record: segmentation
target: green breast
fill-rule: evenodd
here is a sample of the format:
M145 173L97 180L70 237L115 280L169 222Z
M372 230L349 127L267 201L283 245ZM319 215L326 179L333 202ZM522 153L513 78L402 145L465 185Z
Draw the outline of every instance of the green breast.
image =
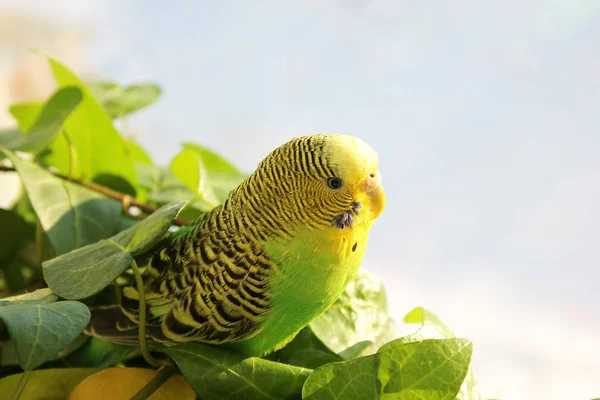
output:
M336 300L356 274L364 253L364 241L361 245L361 251L349 253L353 242L348 245L347 241L354 241L355 235L350 238L334 237L327 230L317 233L313 231L298 235L291 241L266 244L265 249L273 263L273 274L269 280L269 289L272 306L257 335L250 339L231 345L239 350L252 355L263 354L274 348L280 348L293 338L298 331L323 312Z

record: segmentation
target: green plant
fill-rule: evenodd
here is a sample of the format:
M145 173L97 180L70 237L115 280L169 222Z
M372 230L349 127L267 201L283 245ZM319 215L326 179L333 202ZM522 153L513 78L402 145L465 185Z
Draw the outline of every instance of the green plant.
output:
M48 59L59 89L45 102L13 105L10 109L20 128L0 134L0 172L17 172L24 191L10 210L0 210L0 377L0 393L25 393L28 399L51 395L64 398L70 393L87 393L85 383L90 379L141 394L137 398L147 396L175 372L168 364L152 380L136 366L148 369L161 363L154 358L171 359L200 399L373 399L377 398L430 399L479 398L469 366L473 347L468 340L456 338L432 313L417 307L406 316L405 322L422 325L413 335L397 338L382 284L364 269L333 306L299 333L289 345L263 358L245 358L230 350L202 344L184 344L171 347L151 347L152 356L135 348L112 344L81 334L90 319L89 306L118 303L120 297L114 287L140 277L132 256L149 249L173 226L184 224L215 206L246 176L227 160L200 145L186 143L168 167L155 166L148 154L133 140L120 135L112 121L155 102L161 89L150 84L125 87L105 82L84 84L59 61ZM116 366L123 368L117 375L107 368ZM177 385L167 386L163 390L176 390Z

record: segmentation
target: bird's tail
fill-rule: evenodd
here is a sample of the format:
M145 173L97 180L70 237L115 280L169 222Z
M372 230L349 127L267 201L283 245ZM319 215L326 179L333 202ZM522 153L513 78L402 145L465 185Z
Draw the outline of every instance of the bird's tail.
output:
M139 345L139 330L138 323L133 321L126 316L119 305L95 307L91 309L91 319L84 331L85 334L110 342L125 345L135 346ZM172 342L164 336L160 325L152 325L146 324L146 338L149 343L158 343L167 344Z
M121 305L115 305L103 306L91 308L91 315L90 322L83 332L88 335L97 337L103 340L119 344L136 346L139 345L139 302L137 298L137 291L133 291L131 287L127 287L123 292L122 301ZM161 326L161 319L158 317L153 317L149 307L147 307L146 330L146 335L148 342L163 343L168 343L169 341L163 334Z
M135 346L139 344L139 338L138 325L126 317L119 306L108 306L96 307L91 309L91 319L84 331L87 335L97 337L103 340L119 344Z
M89 335L118 344L139 345L139 333L138 328L140 304L138 291L135 285L122 287L120 305L104 306L92 308L90 321L84 332ZM161 260L160 252L154 251L136 257L136 263L146 266L146 271L143 277L146 303L146 335L149 342L167 343L172 342L165 337L162 331L162 316L171 308L172 302L160 293L160 274L170 265ZM167 245L171 239L165 239L156 247L161 248Z

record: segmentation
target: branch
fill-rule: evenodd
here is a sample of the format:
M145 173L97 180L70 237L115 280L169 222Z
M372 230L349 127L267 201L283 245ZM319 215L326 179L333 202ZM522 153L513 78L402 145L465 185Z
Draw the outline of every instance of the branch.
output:
M157 390L175 373L175 369L170 366L163 366L155 377L135 395L129 400L137 400L146 399Z
M148 214L154 213L158 208L148 204L138 202L130 196L101 185L91 182L85 182L81 180L67 177L60 174L51 172L54 176L81 186L102 194L107 197L111 198L120 202L123 206L124 211L129 217L134 218L129 212L129 208L133 206ZM189 224L189 221L177 217L173 223L178 226L184 226ZM15 168L0 165L0 172L17 172Z

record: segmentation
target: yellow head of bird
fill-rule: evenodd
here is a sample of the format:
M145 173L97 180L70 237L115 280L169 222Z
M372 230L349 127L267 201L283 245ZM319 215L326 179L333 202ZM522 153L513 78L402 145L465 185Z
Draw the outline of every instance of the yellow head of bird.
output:
M317 134L293 139L276 149L259 165L256 174L267 180L274 181L268 188L269 193L265 200L271 208L281 210L286 217L287 224L298 225L308 225L312 228L335 227L341 229L350 228L355 224L363 222L371 222L380 215L385 206L385 196L378 167L378 155L367 143L355 137L337 134Z

